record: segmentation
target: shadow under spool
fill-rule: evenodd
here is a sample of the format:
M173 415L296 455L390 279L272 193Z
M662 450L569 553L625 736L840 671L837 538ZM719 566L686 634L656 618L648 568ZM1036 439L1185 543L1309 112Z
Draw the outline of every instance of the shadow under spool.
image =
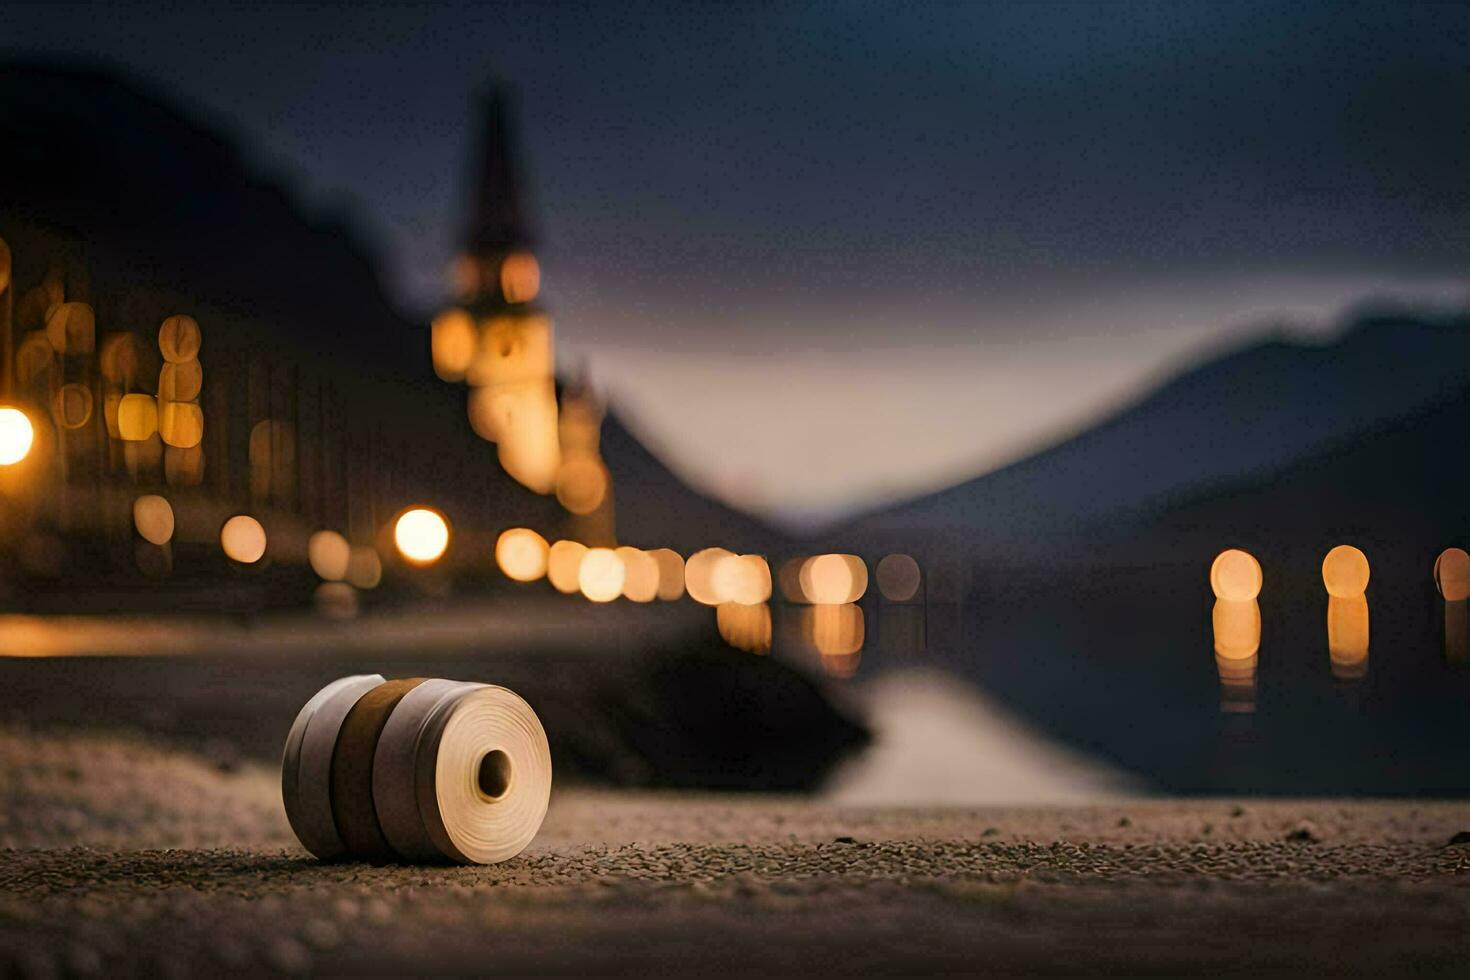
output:
M427 679L421 677L386 681L365 694L355 704L342 723L331 764L331 798L333 818L348 853L359 858L388 861L396 857L380 826L375 807L372 783L375 754L382 731L394 709L405 695Z

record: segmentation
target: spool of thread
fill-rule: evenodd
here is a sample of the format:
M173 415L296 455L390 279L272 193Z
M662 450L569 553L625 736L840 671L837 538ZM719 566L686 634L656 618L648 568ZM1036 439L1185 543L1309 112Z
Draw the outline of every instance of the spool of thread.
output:
M426 678L409 678L381 683L358 699L342 723L331 765L331 797L334 820L348 853L369 859L388 860L394 856L377 820L372 789L374 760L380 735L394 709L405 695L424 682Z
M322 859L348 856L362 859L494 863L517 855L534 837L546 813L551 783L551 761L545 732L531 706L507 688L423 677L386 681L379 675L359 675L332 682L306 703L288 735L282 770L283 799L292 828L307 849Z
M503 687L482 684L435 708L419 739L417 796L428 834L440 853L460 863L493 864L515 856L531 842L546 815L551 785L551 762L546 734L532 708L515 693Z
M329 774L331 759L341 721L359 697L385 680L380 674L347 676L328 684L309 700L299 713L288 734L282 760L282 796L287 816L293 831L305 847L319 858L329 859L345 852L345 847L336 829L331 810ZM329 709L330 718L322 715Z
M451 702L474 686L463 682L435 679L424 683L404 697L395 708L383 730L376 749L373 778L373 794L376 814L388 844L395 854L409 860L441 860L445 857L436 847L429 835L420 809L416 787L419 771L419 741L427 720L441 703Z

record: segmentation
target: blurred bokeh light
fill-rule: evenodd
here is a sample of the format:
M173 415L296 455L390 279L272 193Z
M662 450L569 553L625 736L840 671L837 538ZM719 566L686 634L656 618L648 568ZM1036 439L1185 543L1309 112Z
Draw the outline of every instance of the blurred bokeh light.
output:
M1470 554L1457 547L1451 547L1442 552L1437 559L1434 568L1434 579L1441 596L1448 602L1456 602L1470 599Z
M1352 596L1333 595L1329 598L1328 619L1328 640L1332 673L1335 677L1345 680L1359 679L1367 674L1369 646L1369 609L1366 597L1360 593Z
M1343 544L1335 547L1328 552L1322 564L1322 578L1329 595L1340 598L1350 598L1363 595L1369 582L1370 572L1368 560L1362 551L1350 545Z
M437 561L447 549L450 533L447 520L436 510L426 507L416 507L403 512L394 525L394 542L400 553L408 562L418 565L428 565Z
M443 312L432 321L431 328L431 356L434 370L441 380L455 382L462 380L474 357L478 340L472 317L465 310L456 308Z
M612 548L591 548L580 562L578 577L580 590L585 597L594 602L610 602L618 598L622 593L626 575L623 561Z
M351 547L346 576L347 583L359 590L370 590L375 588L381 583L382 569L381 559L376 549L369 545Z
M324 529L313 533L308 540L308 561L314 572L326 582L339 582L347 577L351 561L351 547L345 537L336 531Z
M762 654L770 651L772 638L772 622L770 608L767 603L748 604L725 602L716 607L717 628L723 640L733 648L752 653Z
M173 536L175 528L175 516L172 506L164 497L154 494L147 494L139 497L134 501L132 509L134 525L140 537L151 544L161 546L170 541Z
M581 563L589 549L579 542L571 540L559 540L549 547L547 563L547 578L554 588L565 594L574 594L580 592L579 572Z
M799 577L802 594L807 602L819 605L840 605L857 602L865 593L868 583L867 567L859 556L847 554L824 554L809 559L801 566Z
M264 528L258 520L253 517L244 514L231 517L224 524L220 533L221 548L230 559L243 564L252 564L257 562L264 556L267 546L267 536Z
M1262 570L1257 560L1247 552L1239 549L1229 549L1222 552L1214 559L1209 572L1210 585L1217 599L1231 601L1255 600L1259 596L1263 583Z
M201 348L202 336L199 324L192 317L185 315L173 315L164 320L160 328L158 340L159 349L165 361L173 363L184 363L196 359Z
M630 546L623 546L616 549L616 553L624 564L625 576L622 595L631 601L642 603L651 602L657 596L659 584L659 570L657 562L646 552Z
M1259 605L1254 599L1233 599L1221 598L1216 601L1212 614L1215 652L1218 657L1234 661L1254 660L1258 652L1261 639L1261 621Z
M768 563L759 555L731 555L727 554L714 563L709 588L720 604L729 603L752 605L765 602L770 598L772 589L771 576Z
M24 459L30 451L34 440L34 429L27 414L13 406L0 406L0 465L13 465Z
M658 582L657 597L664 601L673 601L683 597L685 590L685 564L683 558L675 551L665 548L659 548L648 552L657 565L659 578Z
M724 559L736 557L729 551L718 546L697 551L689 557L684 567L685 588L691 598L702 604L710 606L718 606L722 600L716 586L715 575L716 569Z
M501 533L496 542L495 557L498 567L510 579L520 582L530 582L538 580L546 574L548 565L548 545L544 537L533 530L524 527L509 529Z

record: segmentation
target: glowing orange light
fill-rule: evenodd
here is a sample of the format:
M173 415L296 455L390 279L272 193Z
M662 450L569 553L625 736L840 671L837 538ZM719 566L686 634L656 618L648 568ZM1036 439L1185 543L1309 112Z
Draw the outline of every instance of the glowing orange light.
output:
M160 370L158 388L158 397L161 402L188 402L198 398L202 390L203 375L200 363L197 359L178 363L166 362Z
M264 556L267 545L267 538L265 530L258 520L247 515L236 515L225 522L220 533L221 546L227 556L233 560L245 564L252 564L258 561Z
M185 449L199 445L203 438L204 419L202 409L198 404L190 402L162 402L160 406L157 421L159 435L165 444L173 447Z
M701 550L690 556L685 565L684 573L686 589L691 598L704 605L717 606L723 601L715 582L715 571L720 562L725 558L734 557L732 553L722 548L715 547Z
M503 574L515 581L528 582L537 580L546 574L548 563L548 543L539 533L526 528L511 528L502 533L497 540L495 551L496 561Z
M132 393L122 396L118 406L117 415L119 432L122 439L129 442L141 442L149 440L157 433L158 425L157 401L151 396L139 393Z
M450 533L447 521L438 511L425 507L415 507L404 512L395 523L394 536L395 543L402 557L410 563L418 565L429 565L438 560L447 549Z
M150 494L138 497L134 502L132 510L135 527L139 535L146 541L154 545L162 546L172 538L175 528L175 515L169 502L161 496Z
M493 316L481 324L476 354L466 371L466 379L471 385L490 386L548 381L555 370L551 319L543 315Z
M312 534L308 540L308 561L314 572L326 582L338 582L346 578L350 567L352 549L345 537L334 530L318 530Z
M757 555L726 555L716 562L712 570L710 588L722 603L733 602L738 604L751 605L767 601L771 594L771 577L769 567L765 559Z
M496 419L495 431L498 442L498 458L506 473L528 488L538 493L550 493L554 490L561 461L557 424L557 405L552 382L548 380L529 385L515 385L496 395L497 412L502 403L508 408L504 416Z
M559 439L563 454L569 457L585 454L596 458L600 450L600 429L603 418L602 407L593 395L584 389L569 389L563 392L559 416Z
M1350 597L1330 596L1328 607L1328 639L1332 673L1340 679L1357 679L1366 675L1369 646L1369 608L1365 596L1360 593Z
M1252 555L1240 549L1228 549L1217 556L1211 566L1209 575L1211 588L1218 599L1236 601L1253 600L1257 598L1262 588L1263 578L1259 563Z
M196 359L201 348L202 336L198 323L192 317L185 315L173 315L164 320L160 328L158 340L159 349L166 361L176 363L183 363Z
M1470 612L1467 608L1467 600L1450 600L1445 603L1445 627L1444 636L1446 661L1453 663L1463 663L1470 651Z
M8 466L18 463L28 455L34 440L34 429L27 415L19 409L9 406L0 406L0 465Z
M380 583L382 574L381 560L376 549L371 546L355 546L351 548L346 574L346 581L353 587L360 590L369 590L375 588Z
M764 653L770 651L772 635L772 623L769 605L764 603L750 605L730 602L720 604L716 610L717 629L726 643L737 649L753 653Z
M853 603L838 604L818 604L804 611L809 642L825 657L840 657L853 655L861 651L865 638L865 624L862 610Z
M659 581L659 570L657 562L648 554L639 549L627 546L616 548L616 554L622 559L625 570L625 580L622 591L622 595L632 601L641 603L650 602L657 596Z
M1443 551L1437 559L1434 568L1434 577L1436 585L1442 596L1448 602L1458 602L1470 599L1470 554L1459 548L1452 547Z
M661 601L674 601L683 596L685 589L685 564L683 558L677 553L669 549L662 548L653 550L649 554L657 564L659 577L657 595Z
M1368 560L1361 550L1349 545L1339 545L1330 550L1322 563L1322 576L1329 595L1342 598L1352 598L1363 594L1369 581L1370 572Z
M868 576L866 566L858 556L845 554L825 554L809 559L802 565L799 575L801 590L807 602L820 605L840 605L856 602L867 590Z
M622 560L612 548L591 548L580 563L578 576L580 590L585 597L594 602L611 602L621 595L625 581L625 568Z
M461 309L452 309L441 314L431 323L431 355L434 371L443 380L452 382L462 380L474 357L478 341L473 319L469 313Z
M579 542L568 540L559 540L549 547L547 563L547 578L554 588L565 594L574 594L580 590L579 569L582 561L589 549Z
M876 570L876 576L881 596L892 602L908 602L918 593L921 583L921 573L918 563L908 554L889 554L879 561Z
M1218 657L1238 661L1254 658L1259 650L1261 634L1261 617L1258 603L1253 599L1222 599L1215 603L1212 614L1216 653Z
M508 303L524 303L533 300L539 292L540 278L539 266L534 256L528 253L514 253L505 257L500 270L500 278L503 295Z
M467 399L467 415L473 431L487 442L496 442L509 427L509 422L516 403L517 392L501 387L471 387Z
M571 513L579 515L591 514L600 506L606 495L608 484L607 470L600 458L589 453L581 452L563 459L556 477L555 489L556 497L563 507Z

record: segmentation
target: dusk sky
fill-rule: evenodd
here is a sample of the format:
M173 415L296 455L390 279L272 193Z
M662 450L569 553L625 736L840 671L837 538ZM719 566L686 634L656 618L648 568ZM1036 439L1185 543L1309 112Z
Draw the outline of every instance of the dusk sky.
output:
M1319 333L1354 303L1375 295L1464 304L1470 279L1470 7L1315 4L748 5L494 4L335 7L254 4L235 7L9 5L0 32L0 51L122 67L239 141L263 177L293 186L312 213L345 215L378 257L392 297L410 314L427 317L445 298L475 126L473 93L491 75L515 85L529 194L563 366L584 365L641 434L691 481L737 502L788 517L821 517L972 476L1077 427L1169 371L1285 317Z

